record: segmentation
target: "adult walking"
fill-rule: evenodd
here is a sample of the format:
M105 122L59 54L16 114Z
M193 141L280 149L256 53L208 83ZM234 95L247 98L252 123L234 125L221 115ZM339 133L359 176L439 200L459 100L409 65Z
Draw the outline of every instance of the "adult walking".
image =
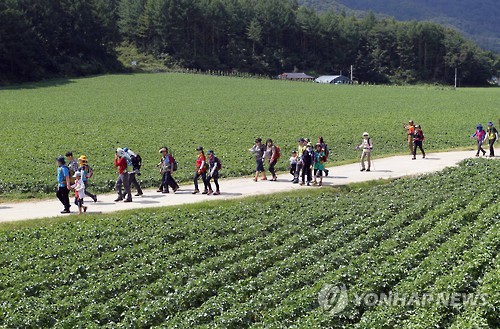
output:
M298 139L297 158L297 163L295 172L295 176L293 182L295 184L299 183L299 178L303 167L303 163L302 160L303 154L307 147L306 145L306 141L303 137Z
M481 124L477 124L476 130L471 136L471 138L476 140L477 142L477 152L475 156L479 157L481 151L485 157L486 152L482 147L483 144L486 138L486 132Z
M370 172L371 170L371 152L373 148L373 145L370 137L368 132L364 132L362 137L363 137L362 143L361 144L356 146L357 150L361 149L362 151L360 162L361 164L361 170L359 171L365 171ZM366 169L365 163L365 159L367 159L368 165Z
M129 178L128 171L128 164L126 159L124 150L122 148L118 148L116 151L114 163L118 170L119 175L118 176L115 187L118 194L118 196L115 202L124 201L124 196L128 196L127 197L124 202L132 202L132 196L130 188ZM123 194L122 189L122 185L125 191L125 195Z
M205 154L203 148L201 146L197 148L198 155L195 164L196 169L194 179L194 183L195 189L193 193L193 194L197 194L200 193L198 182L198 181L201 176L204 186L204 190L201 194L208 194L209 190L208 191L207 176L207 170L208 166Z
M318 143L320 144L324 154L325 154L325 164L328 160L329 156L329 150L328 146L325 142L323 137L321 135L318 139ZM329 174L329 170L328 170L325 165L324 174L325 172L325 176L328 176Z
M321 144L322 143L317 143L315 147L314 157L313 162L314 160L314 181L313 185L318 185L318 181L317 180L319 176L319 186L322 186L323 178L323 173L325 170L325 166L324 164L326 160L326 156Z
M174 194L179 188L179 186L171 174L175 171L175 161L173 157L169 152L167 147L163 147L158 151L162 154L162 158L160 164L162 176L162 182L157 192L166 194L170 193L169 187L173 189Z
M314 152L312 146L313 145L309 142L306 147L307 148L303 151L302 158L302 177L301 175L302 180L300 184L300 185L304 185L305 184L305 180L307 177L307 186L310 186L312 181L312 169L314 157Z
M208 194L220 195L219 176L219 172L222 167L222 165L219 159L215 154L213 150L209 150L208 152L209 160L208 158L209 164L209 172L207 180L209 190ZM210 181L211 182L212 178L213 180L217 191L213 192Z
M266 153L266 149L264 145L262 145L262 140L261 138L257 138L254 145L249 151L254 154L256 163L256 171L254 179L253 178L254 182L257 182L261 173L263 174L262 180L267 180L266 171L265 173L264 165L264 161Z
M269 170L272 176L271 182L272 181L277 181L276 171L275 170L275 166L278 160L278 153L277 149L272 140L273 139L268 139L266 142L266 147L267 145L266 152L266 158L269 162Z
M88 160L86 156L85 155L81 155L78 159L79 163L78 173L79 172L83 173L81 179L85 186L84 191L85 191L85 195L89 196L94 202L97 202L97 196L91 193L88 188L89 188L89 180L93 175L93 171L92 167L88 164Z
M70 213L70 207L71 207L69 199L69 192L71 188L71 183L70 179L69 170L64 157L61 156L56 158L57 164L57 190L56 195L60 202L63 204L64 208L61 212L63 214Z
M126 147L123 149L125 153L125 157L127 161L128 166L132 168L132 171L128 172L129 178L129 184L132 188L133 185L136 188L137 192L135 195L136 197L144 195L141 187L140 184L137 179L137 175L140 175L140 170L142 163L142 161L138 155L134 152Z
M423 142L425 138L422 130L420 125L416 125L415 127L415 131L413 141L414 145L413 152L413 156L412 160L416 160L417 147L421 150L422 156L425 160L425 152L423 148Z
M413 154L414 146L414 145L415 125L413 120L409 120L409 121L408 125L407 125L403 123L403 126L404 128L407 132L408 147L410 151L410 154Z
M494 144L499 138L498 132L496 128L494 126L492 121L488 122L488 126L486 134L488 139L489 145L489 153L490 151L489 157L493 157L495 156L494 149Z

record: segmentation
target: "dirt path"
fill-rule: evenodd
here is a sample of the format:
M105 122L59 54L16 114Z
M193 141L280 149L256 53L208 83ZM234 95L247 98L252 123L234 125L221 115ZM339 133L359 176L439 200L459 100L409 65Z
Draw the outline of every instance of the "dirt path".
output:
M307 188L290 183L291 175L283 174L279 176L278 182L262 181L255 183L250 178L221 180L221 187L222 194L218 196L192 195L193 186L182 186L181 190L176 193L164 194L158 193L154 190L145 190L143 197L135 197L133 203L115 203L116 194L99 195L97 203L89 202L90 198L86 198L90 213L109 213L124 210L189 204L218 199L231 199L289 191ZM426 159L411 160L410 156L398 156L374 160L374 167L371 172L360 172L360 167L358 163L330 168L330 176L324 179L324 185L329 186L353 183L379 179L397 178L440 171L474 155L473 151L462 151L458 152L452 152L428 154ZM54 196L54 200L46 201L37 201L0 204L0 222L18 221L61 216L62 205ZM78 209L73 204L72 209L73 213Z

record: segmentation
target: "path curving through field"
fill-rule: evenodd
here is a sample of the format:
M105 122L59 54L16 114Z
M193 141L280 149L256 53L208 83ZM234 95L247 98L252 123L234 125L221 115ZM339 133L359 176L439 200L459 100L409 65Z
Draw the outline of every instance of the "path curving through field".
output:
M226 200L291 191L299 189L316 188L321 187L307 187L291 184L291 175L283 173L278 178L278 182L263 181L253 182L251 178L242 178L221 180L221 196L192 195L193 185L184 186L176 193L164 194L158 193L154 190L144 190L144 197L135 197L133 203L115 203L116 194L98 195L99 201L96 203L86 201L89 208L88 212L93 214L106 213L112 213L118 211L147 208L183 205L222 199ZM396 156L374 160L374 167L371 172L360 172L360 167L358 163L346 165L330 167L330 176L325 178L323 188L373 180L406 177L440 171L447 167L454 166L462 160L473 157L475 151L459 151L455 152L433 153L428 154L426 160L420 157L416 160L411 160L411 156ZM54 195L54 199L46 201L36 201L0 204L0 222L7 222L56 217L61 216L59 212L63 207ZM75 216L76 206L72 205L73 213L65 216Z

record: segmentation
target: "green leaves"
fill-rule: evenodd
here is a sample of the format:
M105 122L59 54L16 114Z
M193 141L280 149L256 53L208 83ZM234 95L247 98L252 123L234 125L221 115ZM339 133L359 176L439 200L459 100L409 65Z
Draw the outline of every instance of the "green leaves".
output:
M498 305L499 195L489 182L500 179L500 168L495 161L467 160L459 166L434 175L402 180L364 190L355 190L342 194L326 191L320 195L276 196L257 205L252 201L235 201L223 206L193 210L186 208L164 212L145 210L121 217L111 216L45 227L0 233L0 326L15 327L85 326L140 327L162 326L172 328L205 327L349 327L353 328L440 327L452 325L456 328L469 327L473 318L485 328L495 324ZM319 308L317 293L325 284L344 283L351 294L399 292L404 293L478 292L487 296L480 308L465 304L456 309L438 305L391 306L380 304L371 306L350 304L336 317L332 317Z

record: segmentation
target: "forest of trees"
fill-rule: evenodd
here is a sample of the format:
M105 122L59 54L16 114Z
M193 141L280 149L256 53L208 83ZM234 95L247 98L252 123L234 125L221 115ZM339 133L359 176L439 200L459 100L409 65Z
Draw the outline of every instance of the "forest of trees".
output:
M372 13L361 19L331 12L318 14L312 9L298 6L294 0L5 0L0 3L0 83L30 81L56 76L74 76L116 71L121 69L116 52L117 46L134 48L140 52L181 67L205 70L236 71L273 75L286 71L300 70L320 74L347 72L352 64L355 69L355 77L360 81L381 83L396 82L451 82L454 77L454 68L458 67L461 84L474 85L484 84L499 68L499 56L483 50L457 32L429 22L398 22L392 19L377 20Z

